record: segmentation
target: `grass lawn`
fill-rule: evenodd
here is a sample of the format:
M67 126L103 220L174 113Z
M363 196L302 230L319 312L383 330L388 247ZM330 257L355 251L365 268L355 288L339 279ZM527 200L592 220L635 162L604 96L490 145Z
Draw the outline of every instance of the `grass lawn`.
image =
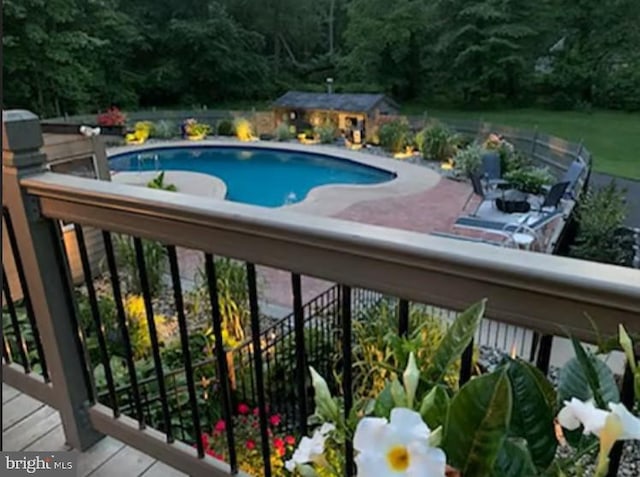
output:
M484 111L468 111L436 109L409 105L401 111L406 114L421 114L426 110L431 117L478 120L515 127L532 128L538 127L541 132L576 142L583 140L586 148L594 155L594 167L596 171L633 179L640 180L640 113L629 113L609 111L579 112L562 112L531 109Z

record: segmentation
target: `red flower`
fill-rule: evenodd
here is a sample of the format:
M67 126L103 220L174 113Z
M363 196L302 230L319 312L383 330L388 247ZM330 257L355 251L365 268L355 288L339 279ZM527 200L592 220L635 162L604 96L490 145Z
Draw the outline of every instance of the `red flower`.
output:
M209 446L209 438L208 434L204 433L201 436L201 441L204 448L208 448Z
M253 440L249 439L248 439L245 444L246 448L249 450L254 450L256 446L256 444Z
M224 420L223 421L222 419L218 421L215 426L215 431L219 432L223 432L226 428L226 424Z
M274 445L276 449L279 449L284 448L285 443L284 443L283 439L279 438L275 438L274 441Z
M286 444L291 446L295 445L295 437L290 435L289 435L285 437L285 440Z
M257 406L255 409L254 407L253 414L254 416L258 416L259 414L259 409Z
M272 426L278 426L281 422L281 417L277 414L275 414L270 417L270 422Z
M279 457L283 457L285 455L286 451L284 447L281 447L276 449L276 453L277 453Z
M249 413L250 409L248 405L242 403L238 405L238 412L243 415L245 415Z

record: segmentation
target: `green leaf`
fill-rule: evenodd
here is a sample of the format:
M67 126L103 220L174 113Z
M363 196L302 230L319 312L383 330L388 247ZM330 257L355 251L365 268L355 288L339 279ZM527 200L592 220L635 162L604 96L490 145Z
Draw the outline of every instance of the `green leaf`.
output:
M594 398L593 391L588 381L583 367L578 360L578 358L571 358L561 369L559 373L558 394L559 405L573 397L585 401ZM607 365L602 361L590 355L588 358L596 372L600 399L607 403L612 402L616 403L620 401L619 393L613 373Z
M513 394L513 406L510 427L510 434L524 439L529 447L530 457L537 467L544 469L550 466L554 458L557 446L557 440L555 436L554 422L556 401L556 394L552 386L538 369L521 360L512 360L507 367L507 371ZM507 473L503 475L513 475Z
M391 393L391 385L392 384L388 383L383 390L379 395L375 402L374 411L375 416L389 418L391 410L393 409L394 405L393 397Z
M434 354L431 364L427 370L427 376L435 382L440 382L446 374L448 369L461 355L465 349L471 342L482 319L486 305L486 299L485 299L473 305L458 316L454 322L449 328L440 345Z
M396 376L391 382L390 390L394 403L396 407L407 407L408 402L406 394L404 388L400 383Z
M495 463L508 431L512 408L512 391L505 369L473 379L466 384L452 400L447 417L444 434L443 448L447 455L450 465L460 470L463 477L485 477L492 474Z
M582 369L584 375L591 390L592 394L597 406L602 409L606 409L606 404L604 401L600 391L600 386L599 377L594 364L593 363L594 359L587 352L579 341L572 337L571 340L576 356L576 358Z
M510 438L505 441L498 455L492 476L497 477L529 477L536 476L537 472L525 439Z
M438 385L433 387L429 393L424 398L420 407L420 413L424 421L426 422L430 429L434 429L444 424L445 423L450 401L447 391L443 386Z

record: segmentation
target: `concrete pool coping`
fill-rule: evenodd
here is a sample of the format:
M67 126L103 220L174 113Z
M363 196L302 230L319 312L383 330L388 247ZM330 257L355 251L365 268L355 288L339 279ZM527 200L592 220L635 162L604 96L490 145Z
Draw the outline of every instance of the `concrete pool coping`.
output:
M307 145L296 143L264 141L245 142L227 139L209 139L195 142L187 140L157 141L140 145L113 147L107 150L107 157L134 152L142 153L149 150L161 148L213 146L222 147L251 148L317 154L341 160L346 160L395 174L395 178L389 181L377 184L331 184L319 186L311 189L304 200L300 202L275 208L276 209L326 216L334 215L359 202L375 199L389 198L419 193L436 186L442 178L436 171L398 160L371 154L361 150L355 151L328 145ZM205 175L216 179L226 186L222 180L211 175L182 171L167 171L165 181L176 185L181 193L212 196L199 188L212 186L206 180L201 183L189 182L187 175ZM131 183L120 174L137 176L140 172L120 172L113 175L114 181ZM159 172L153 172L145 183L141 177L135 185L144 185ZM189 184L188 189L182 191L177 182Z

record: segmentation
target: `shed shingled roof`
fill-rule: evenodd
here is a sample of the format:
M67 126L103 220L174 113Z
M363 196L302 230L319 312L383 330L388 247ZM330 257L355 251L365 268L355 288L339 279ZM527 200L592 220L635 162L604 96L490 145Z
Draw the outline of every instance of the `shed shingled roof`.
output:
M349 112L368 112L377 106L382 100L386 100L394 108L399 109L397 104L392 100L383 94L361 94L321 93L290 91L274 101L273 106L277 107L307 109L344 111Z

